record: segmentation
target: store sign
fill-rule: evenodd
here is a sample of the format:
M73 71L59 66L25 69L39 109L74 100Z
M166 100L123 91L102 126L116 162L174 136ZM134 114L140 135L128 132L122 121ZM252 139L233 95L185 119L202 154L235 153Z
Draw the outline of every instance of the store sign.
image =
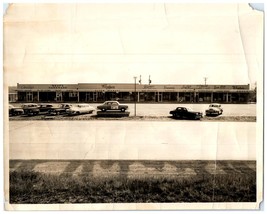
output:
M155 86L149 85L144 85L144 89L153 89L154 87Z
M180 88L184 89L192 89L194 87L191 85L185 85Z
M21 85L20 84L18 88L23 89L34 89L34 86Z
M164 86L164 89L175 89L175 87L173 86Z
M102 84L102 86L101 84L102 88L107 89L115 89L115 86L114 86L107 84Z
M233 86L233 89L249 89L249 87L247 86Z
M54 84L48 87L50 89L67 89L67 87L61 84Z

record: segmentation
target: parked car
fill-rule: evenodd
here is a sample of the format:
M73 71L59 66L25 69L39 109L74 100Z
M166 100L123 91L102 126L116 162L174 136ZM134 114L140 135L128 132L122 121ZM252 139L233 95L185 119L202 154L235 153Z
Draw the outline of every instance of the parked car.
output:
M13 105L9 104L9 115L13 116L18 115L22 115L24 112L22 108L18 107L14 107Z
M25 115L31 116L36 115L38 115L40 111L39 106L38 104L32 103L26 103L28 104L23 104L22 107Z
M177 108L169 112L171 113L174 118L185 119L199 119L203 116L201 112L197 112L192 110L192 109L185 107L177 107Z
M51 115L54 115L65 114L67 109L68 109L73 105L68 103L67 103L63 103L58 106L52 108L47 112Z
M105 102L101 105L97 106L97 108L104 112L108 110L115 110L125 112L128 107L127 105L123 105L121 104L117 101L107 101Z
M93 111L96 109L88 104L78 104L76 105L69 106L71 107L68 109L66 109L66 113L70 115L88 114L93 113Z
M211 103L209 106L209 107L205 112L207 116L214 115L221 115L223 112L223 108L222 110L221 104L217 103Z
M53 108L54 107L56 106L52 104L39 104L39 108L40 112L47 112Z

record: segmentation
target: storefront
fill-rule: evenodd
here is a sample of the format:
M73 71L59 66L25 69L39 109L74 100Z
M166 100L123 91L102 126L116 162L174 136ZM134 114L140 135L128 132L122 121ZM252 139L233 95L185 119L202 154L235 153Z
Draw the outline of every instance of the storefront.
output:
M117 100L121 102L144 102L160 103L164 102L181 103L209 103L213 102L228 103L245 103L249 101L249 94L251 94L251 90L249 90L249 85L164 85L120 84L90 84L80 83L78 84L17 84L16 89L12 88L12 99L14 102L14 92L16 93L16 102L94 102L103 102L107 100ZM11 101L11 90L9 96Z
M10 89L9 90L8 99L10 103L15 102L19 99L18 98L17 91L16 92L17 87L12 86L8 88Z

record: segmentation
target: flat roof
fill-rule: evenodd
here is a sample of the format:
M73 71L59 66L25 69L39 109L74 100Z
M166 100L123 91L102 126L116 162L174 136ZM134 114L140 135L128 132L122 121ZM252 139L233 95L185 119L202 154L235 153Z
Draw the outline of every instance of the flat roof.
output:
M113 91L134 91L135 89L138 91L188 91L193 90L191 91L198 90L204 91L225 90L227 91L232 90L249 90L249 84L245 85L188 85L160 84L153 84L149 85L147 84L143 84L123 83L80 83L76 84L17 84L17 91L46 91L44 90L53 91L108 91L112 92Z

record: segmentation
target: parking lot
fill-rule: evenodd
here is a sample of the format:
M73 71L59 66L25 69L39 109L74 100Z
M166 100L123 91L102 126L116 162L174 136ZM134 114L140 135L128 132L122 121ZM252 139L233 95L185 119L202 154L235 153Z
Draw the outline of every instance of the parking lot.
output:
M202 112L204 114L209 105L207 104L137 104L137 115L142 116L148 115L149 116L165 116L169 114L169 111L174 109L179 106L189 107L193 110ZM223 105L222 103L223 112L223 116L256 116L256 105L254 104L227 104ZM134 113L134 104L129 104L129 109L132 116Z
M205 114L205 110L207 109L209 105L207 104L151 104L137 103L136 106L136 115L139 116L170 116L169 112L179 106L189 107L190 108L195 111L199 111L203 113L203 115ZM256 104L222 104L223 112L223 116L256 116ZM134 116L135 106L133 103L129 103L131 104L125 104L129 106L128 111L130 112L130 116ZM96 108L96 107L101 104L94 103L90 103L90 105ZM22 104L18 103L15 103L14 106L19 106ZM54 104L57 105L59 104Z
M10 159L104 159L109 160L113 159L155 160L213 160L217 159L244 160L256 160L256 123L246 122L229 122L225 123L215 122L205 122L183 121L178 123L174 120L167 123L162 121L96 121L9 121L9 143Z

